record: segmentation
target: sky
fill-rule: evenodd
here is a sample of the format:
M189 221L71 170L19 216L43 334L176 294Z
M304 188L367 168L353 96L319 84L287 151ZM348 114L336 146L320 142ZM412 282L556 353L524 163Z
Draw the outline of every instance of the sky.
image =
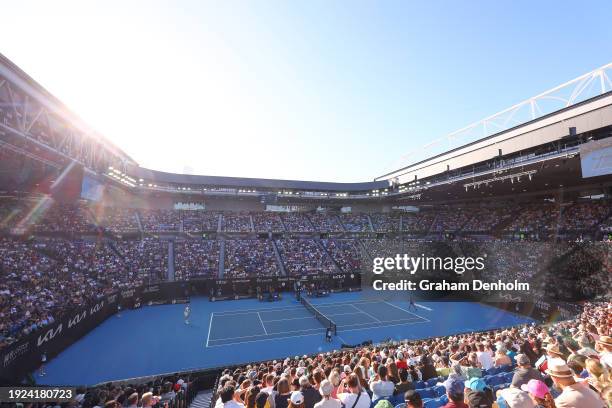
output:
M319 0L297 1L254 0L136 1L22 1L3 3L0 19L0 51L69 107L91 127L115 143L143 167L172 172L212 175L330 181L368 181L400 166L399 158L442 136L612 61L612 1L561 2L557 1L465 1Z

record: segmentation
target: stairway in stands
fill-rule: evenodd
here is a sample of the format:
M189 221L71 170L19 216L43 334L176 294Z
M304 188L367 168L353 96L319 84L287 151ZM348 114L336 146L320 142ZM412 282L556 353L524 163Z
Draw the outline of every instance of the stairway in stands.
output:
M213 395L213 391L211 390L207 390L205 391L200 391L196 396L189 406L189 408L210 408L211 400L211 399Z

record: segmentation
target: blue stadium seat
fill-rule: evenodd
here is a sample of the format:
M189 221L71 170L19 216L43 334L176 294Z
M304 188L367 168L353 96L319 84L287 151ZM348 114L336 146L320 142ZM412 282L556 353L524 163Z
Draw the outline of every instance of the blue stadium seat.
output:
M418 390L418 391L422 398L433 398L437 397L436 393L434 389L435 388L423 388L425 389Z
M393 406L403 403L404 403L404 396L403 394L399 394L390 398L389 400Z
M420 390L418 389L423 389L427 387L425 383L425 382L419 380L414 382L415 388L415 389Z
M505 366L500 366L498 369L498 373L511 372L513 369L512 365L503 365Z
M500 369L496 367L492 367L487 370L484 370L483 375L484 376L489 375L487 376L492 376L497 374L501 371L498 370Z
M502 377L506 383L511 383L514 375L514 372L507 372L502 374Z
M428 379L426 382L426 386L428 387L432 387L436 385L439 382L438 377L436 377L434 378Z
M406 406L405 402L398 404L393 407L395 408L405 408Z
M434 388L434 392L435 390L437 396L440 397L446 394L446 390L444 386L435 386Z
M492 376L488 376L484 378L485 383L490 386L493 387L493 386L501 384L505 382L501 375L493 375Z

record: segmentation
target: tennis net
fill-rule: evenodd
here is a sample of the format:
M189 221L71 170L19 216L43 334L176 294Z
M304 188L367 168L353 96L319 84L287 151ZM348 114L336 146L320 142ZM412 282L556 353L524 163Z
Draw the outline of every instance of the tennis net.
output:
M326 328L330 328L332 330L332 334L335 335L337 334L337 327L335 323L322 313L313 305L306 299L303 296L299 298L301 302L305 308L315 315L315 316Z

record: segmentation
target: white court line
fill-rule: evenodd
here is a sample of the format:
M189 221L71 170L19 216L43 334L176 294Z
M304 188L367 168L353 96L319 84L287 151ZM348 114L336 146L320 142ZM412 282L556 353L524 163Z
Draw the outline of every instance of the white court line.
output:
M386 303L388 305L403 311L411 315L415 316L428 322L430 322L430 320L411 312L398 306L392 304L386 301L383 303Z
M357 307L354 305L352 305L353 307L362 313L368 316L378 322L383 323L382 321L370 314Z
M376 322L358 323L338 326L338 330L346 331L345 328L353 328L359 326L363 326L374 325L373 328L384 327L386 323L392 323L401 322L410 323L414 320L418 320L422 321L423 319L419 317L418 319L401 319L385 321L379 321L384 325L377 325ZM310 329L305 329L297 330L266 333L266 335L286 334L291 333L300 332L317 331L326 330L323 328L312 328ZM265 335L261 334L259 335L237 336L228 338L224 338L212 339L212 341L222 341L238 339L259 337ZM287 339L294 336L288 336Z
M434 310L430 308L416 303L415 302L415 306L423 309L428 311L432 311Z
M260 314L259 313L258 311L257 314L257 315L259 319L265 334L268 335L268 333L265 326Z
M230 340L242 338L252 338L256 336L247 336L237 337L225 339L213 339L213 341L224 341L224 344L216 345L210 345L206 347L210 348L217 347L222 347L232 345L265 341L276 340L280 340L301 337L305 337L324 334L324 331L315 333L298 335L291 336L275 337L270 337L261 339L253 340L249 340L234 342L227 342L227 340ZM370 327L362 327L358 328L342 329L343 332L347 332L365 330L372 328L380 328L400 326L417 324L430 322L428 321L421 320L412 322L408 321L401 323L380 326L378 325ZM280 332L283 333L293 333L291 332ZM344 327L354 327L354 325L349 326ZM371 325L374 323L368 323ZM343 343L347 343L344 340Z
M212 321L214 313L215 312L211 312L209 324L208 334L207 336L206 347L208 347L210 335L211 331Z

